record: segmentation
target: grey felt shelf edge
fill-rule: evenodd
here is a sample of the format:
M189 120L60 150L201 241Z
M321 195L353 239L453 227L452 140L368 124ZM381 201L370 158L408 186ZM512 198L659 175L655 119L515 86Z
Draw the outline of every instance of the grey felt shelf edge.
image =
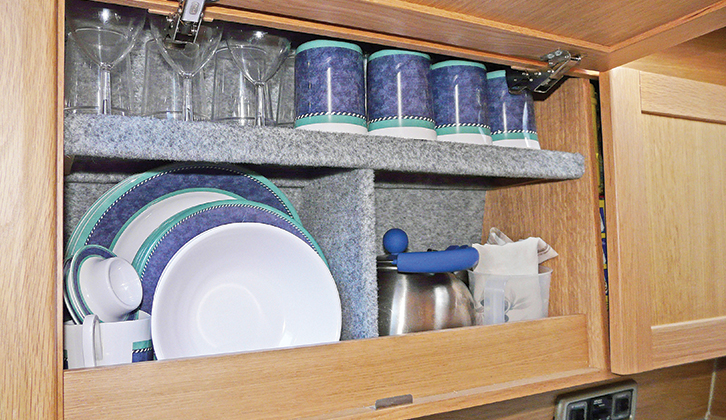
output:
M270 127L242 127L213 122L185 122L138 117L95 115L65 115L65 144L64 151L65 155L142 160L200 161L302 167L322 167L378 170L400 172L541 180L558 180L577 179L584 174L584 157L579 154L554 151L525 149L341 133L330 133Z

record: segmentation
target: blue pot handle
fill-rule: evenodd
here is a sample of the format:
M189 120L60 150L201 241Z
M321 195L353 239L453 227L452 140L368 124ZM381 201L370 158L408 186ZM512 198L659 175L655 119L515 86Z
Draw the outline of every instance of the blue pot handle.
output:
M396 265L399 272L410 273L436 273L451 272L470 269L478 263L479 255L477 250L468 246L452 246L443 251L417 252L404 252L408 244L408 238L404 231L400 229L392 229L387 231L383 238L383 244L386 251L390 253L390 257L393 264Z

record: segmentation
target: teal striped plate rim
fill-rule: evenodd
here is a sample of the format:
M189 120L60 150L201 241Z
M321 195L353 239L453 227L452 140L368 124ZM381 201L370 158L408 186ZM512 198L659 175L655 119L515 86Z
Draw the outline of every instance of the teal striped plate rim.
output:
M484 136L491 136L491 131L489 127L467 126L458 125L456 126L444 127L436 128L437 135L464 134L480 134Z
M495 142L499 140L508 140L527 139L534 140L538 141L538 137L537 133L533 132L506 132L502 133L498 133L492 134L492 140Z
M365 127L367 126L366 120L363 118L346 115L336 115L326 114L300 118L295 120L294 127L299 127L313 124L328 123L343 123L352 124Z
M506 77L506 71L504 70L498 70L496 71L492 71L487 73L487 79L491 79L496 78Z
M302 44L296 49L297 54L309 49L317 48L332 47L349 49L357 52L362 54L362 49L358 45L346 42L329 40L314 40Z
M437 63L431 65L431 70L433 70L445 67L456 66L465 66L476 67L482 69L486 71L486 66L481 63L463 60L449 60Z
M119 239L134 220L135 220L151 207L167 199L184 194L198 192L211 192L226 195L230 199L244 199L244 198L231 192L215 188L189 188L185 189L180 189L157 198L145 205L140 209L130 218L129 218L119 230L108 249L113 251Z
M149 259L153 254L159 244L172 230L177 228L182 222L206 211L217 208L228 207L246 207L255 208L280 218L286 221L305 237L309 244L328 266L328 263L320 247L309 232L297 221L276 209L263 204L243 199L238 200L223 200L199 205L188 209L179 213L167 220L151 235L147 239L137 253L132 264L141 277L142 276Z
M407 127L413 127L428 128L434 130L435 124L430 121L413 118L409 118L403 117L380 121L370 123L368 127L369 131L386 128Z
M381 50L376 52L372 54L368 57L368 61L371 61L377 58L393 55L412 55L419 56L425 58L429 61L431 59L429 55L424 53L405 50L384 49L386 50Z
M96 227L101 223L109 208L115 205L131 191L138 188L147 182L166 175L184 171L189 171L197 169L219 170L234 175L245 176L271 193L290 216L299 222L300 218L291 202L280 189L264 177L252 171L234 165L224 164L190 163L174 163L146 172L133 175L117 184L101 196L85 213L72 233L66 248L66 255L70 257L81 247L87 244L89 237Z

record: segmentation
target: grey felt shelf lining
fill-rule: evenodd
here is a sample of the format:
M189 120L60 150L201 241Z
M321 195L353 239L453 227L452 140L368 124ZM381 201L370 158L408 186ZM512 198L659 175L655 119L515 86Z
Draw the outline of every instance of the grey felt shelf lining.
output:
M579 154L554 151L525 149L378 136L320 132L270 127L243 127L213 122L185 122L138 117L91 115L65 115L65 155L142 160L198 161L275 165L295 167L319 167L380 170L384 171L482 177L496 177L529 180L563 180L580 178L584 172L584 157Z

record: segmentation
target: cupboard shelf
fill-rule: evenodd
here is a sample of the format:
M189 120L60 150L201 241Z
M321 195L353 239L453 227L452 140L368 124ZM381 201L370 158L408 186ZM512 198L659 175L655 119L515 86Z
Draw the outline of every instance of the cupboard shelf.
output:
M476 177L499 178L495 184L509 185L544 180L566 180L580 178L584 172L584 157L578 153L513 148L377 136L307 131L270 127L242 127L212 122L184 122L138 117L83 115L67 115L65 123L65 155L140 160L201 161L313 168L339 168Z

